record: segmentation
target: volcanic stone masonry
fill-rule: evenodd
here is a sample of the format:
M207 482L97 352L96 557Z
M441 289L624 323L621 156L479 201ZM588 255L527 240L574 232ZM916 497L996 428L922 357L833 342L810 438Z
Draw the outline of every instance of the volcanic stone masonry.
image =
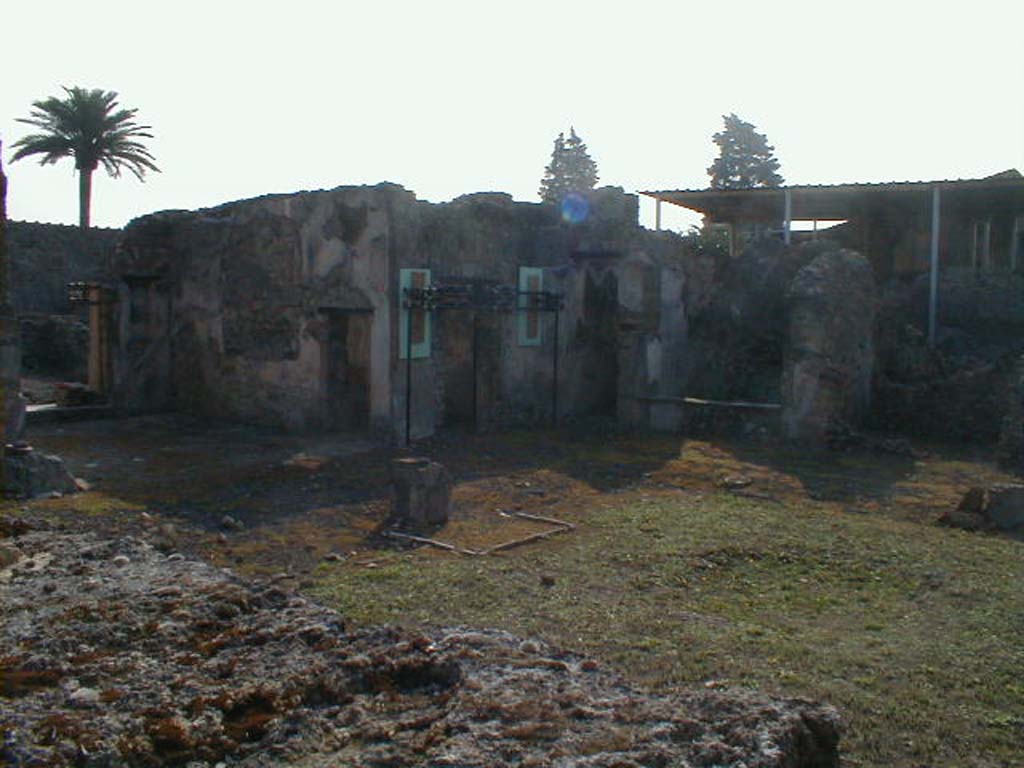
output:
M622 397L681 396L683 383L677 374L684 349L683 238L638 227L636 197L610 187L593 193L588 220L580 224L565 223L554 206L514 202L504 193L470 195L435 206L394 184L262 197L201 211L160 213L134 221L126 229L113 264L118 283L113 401L127 413L171 409L298 430L364 431L399 442L431 435L443 424L542 423L597 414L614 415ZM403 289L435 285L511 290L518 306L405 311ZM631 423L648 427L649 409L626 408ZM544 292L562 296L558 313L533 298Z

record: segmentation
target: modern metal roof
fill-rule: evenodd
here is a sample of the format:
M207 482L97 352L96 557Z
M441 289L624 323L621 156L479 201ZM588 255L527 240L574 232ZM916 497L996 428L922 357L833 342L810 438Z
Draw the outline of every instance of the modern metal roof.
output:
M901 198L909 202L938 187L944 193L962 193L983 199L994 195L1000 197L1008 195L1024 204L1024 177L1014 168L983 179L949 179L926 181L902 181L809 185L731 189L672 190L640 192L651 198L690 209L723 221L741 215L745 218L780 215L787 191L790 196L793 217L803 219L849 219L862 212L872 200L891 201Z

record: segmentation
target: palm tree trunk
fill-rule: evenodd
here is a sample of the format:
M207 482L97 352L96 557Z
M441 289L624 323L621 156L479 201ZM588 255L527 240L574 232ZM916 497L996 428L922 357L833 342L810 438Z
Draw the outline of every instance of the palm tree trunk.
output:
M91 182L92 170L83 168L79 170L79 194L80 220L79 224L82 229L88 229L90 225L91 197Z

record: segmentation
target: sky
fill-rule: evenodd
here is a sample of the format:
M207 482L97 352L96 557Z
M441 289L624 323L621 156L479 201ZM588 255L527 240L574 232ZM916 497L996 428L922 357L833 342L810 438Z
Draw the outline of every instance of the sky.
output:
M574 125L598 166L600 182L629 191L705 188L723 115L735 112L768 136L788 184L978 177L1024 165L1024 3L1019 0L804 2L554 2L273 1L52 0L43 6L9 2L0 15L4 67L0 76L0 140L9 181L8 216L16 220L77 223L77 190L72 161L41 167L33 157L9 164L12 143L33 129L15 120L29 115L31 104L73 86L113 90L155 134L148 144L162 171L139 183L130 173L112 180L99 170L94 176L93 224L120 227L132 218L159 210L204 207L256 195L391 181L437 203L475 191L505 191L518 200L534 201L556 135ZM664 226L682 229L696 220L666 206ZM641 223L653 227L653 201L641 198Z

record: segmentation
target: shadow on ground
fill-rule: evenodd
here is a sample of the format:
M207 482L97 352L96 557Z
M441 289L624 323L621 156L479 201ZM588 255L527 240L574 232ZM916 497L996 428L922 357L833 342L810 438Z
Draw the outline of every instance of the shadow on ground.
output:
M196 551L214 561L246 570L309 573L323 557L350 558L380 545L375 533L385 522L390 509L389 467L391 459L405 453L352 434L305 436L246 426L215 424L183 416L163 415L49 425L33 429L30 437L38 449L59 454L91 490L77 497L32 502L32 511L49 514L72 526L89 514L93 525L121 532L155 534L165 547ZM416 445L414 451L445 463L455 480L453 520L436 535L472 548L489 546L532 529L499 514L513 509L582 522L594 507L663 495L721 492L777 504L834 504L847 512L884 514L930 523L955 504L970 484L1005 479L986 458L933 447L912 456L860 451L818 455L771 442L699 439L621 431L613 425L593 422L558 429L520 430L484 435L454 430Z

